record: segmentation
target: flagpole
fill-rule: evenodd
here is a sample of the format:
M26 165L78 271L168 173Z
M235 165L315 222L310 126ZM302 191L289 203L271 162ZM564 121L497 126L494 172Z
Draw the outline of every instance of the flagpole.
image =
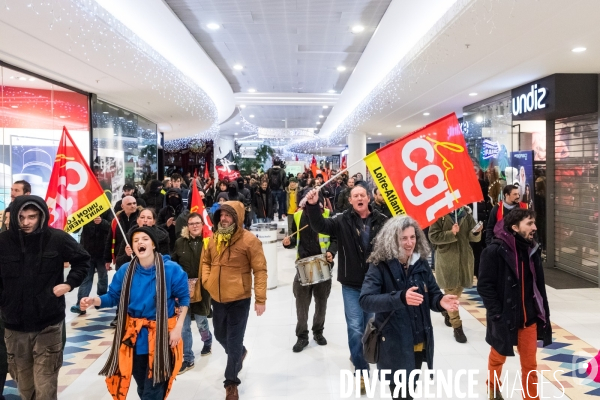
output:
M131 247L127 240L127 237L124 231L116 214L112 205L111 206L110 208L119 227L124 239L127 246ZM118 249L114 250L117 251L118 251ZM133 249L132 250L133 252ZM116 258L116 255L115 256Z
M332 177L327 181L322 184L318 188L319 190L329 183L334 180L352 167L364 161L362 158L360 159L354 163L348 166L344 169L342 170Z

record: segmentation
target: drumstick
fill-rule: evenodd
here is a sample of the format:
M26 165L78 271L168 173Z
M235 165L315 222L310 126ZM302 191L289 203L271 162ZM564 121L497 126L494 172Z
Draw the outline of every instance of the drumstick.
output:
M305 226L293 233L288 236L286 236L286 238L290 238L294 235L303 230L310 225L305 225Z

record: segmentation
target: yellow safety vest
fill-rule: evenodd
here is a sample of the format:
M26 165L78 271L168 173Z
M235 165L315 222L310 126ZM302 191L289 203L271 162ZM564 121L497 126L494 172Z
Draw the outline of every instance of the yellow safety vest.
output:
M330 236L318 233L319 242L322 254L326 253L330 245ZM297 236L297 243L296 245L298 249L300 241L300 228L301 230L300 223L301 217L303 210L298 210L294 215L294 220L296 224ZM330 213L329 209L325 209L322 215L324 218L328 218ZM299 254L297 252L297 259L299 258Z

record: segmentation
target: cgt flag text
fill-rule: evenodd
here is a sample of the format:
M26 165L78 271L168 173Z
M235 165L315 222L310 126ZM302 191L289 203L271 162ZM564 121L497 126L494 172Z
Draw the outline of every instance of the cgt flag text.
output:
M424 228L432 224L437 219L467 204L482 201L482 193L469 156L461 129L455 114L453 113L381 148L364 159L371 174L383 196L392 214L409 214Z
M49 183L48 189L45 200L48 206L50 214L49 226L71 233L93 220L111 207L110 203L103 190L65 127L64 126L62 134Z

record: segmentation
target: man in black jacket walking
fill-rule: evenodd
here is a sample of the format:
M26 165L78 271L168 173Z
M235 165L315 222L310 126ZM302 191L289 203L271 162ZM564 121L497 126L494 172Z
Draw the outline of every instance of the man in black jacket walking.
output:
M362 286L368 267L366 261L371 252L373 240L387 219L383 214L371 209L367 190L364 183L359 182L351 189L349 200L351 208L329 219L324 219L317 203L319 199L319 189L311 190L307 195L308 202L306 209L311 228L316 232L337 237L339 261L337 281L341 282L348 336L348 343L352 361L356 370L369 370L369 365L364 358L361 340L367 323L372 315L364 313L360 307L359 300Z
M508 214L511 210L519 208L523 209L527 209L528 207L526 203L520 203L519 200L520 195L518 187L513 185L506 185L503 189L502 193L503 193L504 200L495 205L490 213L486 229L485 241L486 245L490 244L494 238L494 232L497 222L502 220L506 214Z
M22 399L56 399L59 368L62 364L63 350L63 325L65 317L65 294L80 285L88 272L90 256L70 235L63 231L48 226L49 216L48 208L43 199L37 196L20 196L12 203L9 230L0 234L0 247L4 255L0 258L0 304L2 317L6 327L5 337L9 362L9 372L16 382ZM71 269L65 281L64 276L64 263L70 263Z
M488 387L490 399L501 399L499 379L507 356L514 356L513 346L517 346L520 356L523 390L527 390L529 394L527 398L538 398L537 359L537 340L543 340L543 347L552 344L552 331L542 263L534 237L536 231L535 214L532 210L516 209L504 216L502 225L498 224L495 230L496 239L482 252L477 289L487 311L486 341L491 347L488 363Z

